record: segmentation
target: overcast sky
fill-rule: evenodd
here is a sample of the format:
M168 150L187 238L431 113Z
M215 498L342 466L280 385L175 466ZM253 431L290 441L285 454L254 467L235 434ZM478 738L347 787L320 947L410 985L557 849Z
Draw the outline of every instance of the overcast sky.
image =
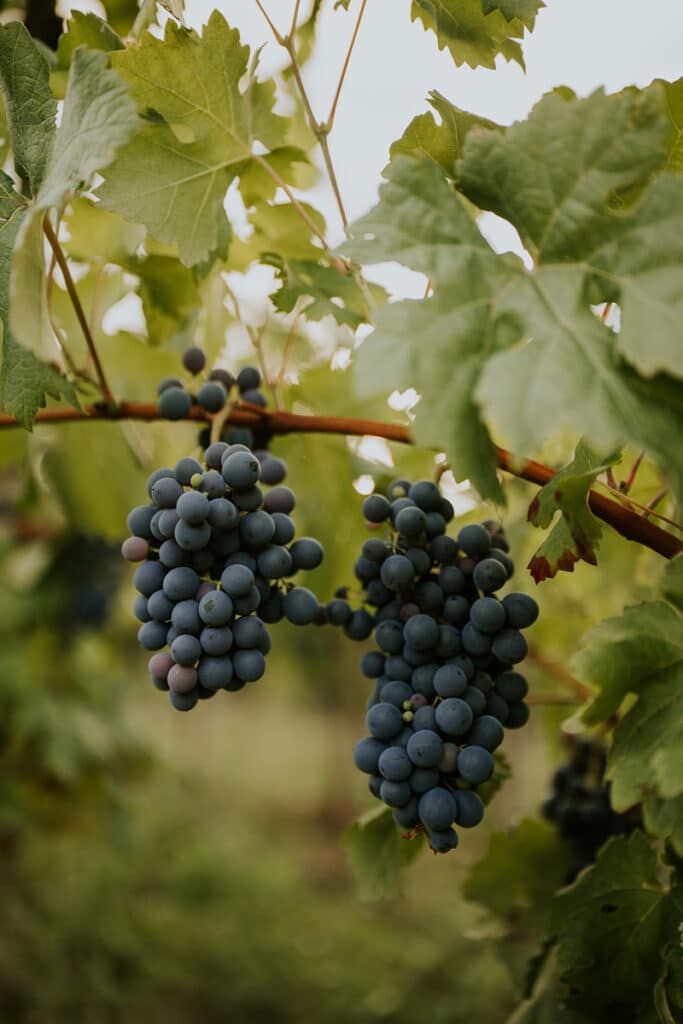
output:
M375 201L382 170L387 161L390 143L400 135L411 118L427 109L426 95L435 88L457 105L505 124L524 117L544 92L559 84L569 85L582 96L603 85L611 92L629 84L645 85L656 77L675 79L683 74L683 5L680 0L551 0L537 18L535 31L523 42L527 71L501 59L497 70L456 68L448 52L439 52L434 35L409 19L410 0L369 0L343 93L330 142L344 200L351 220L366 211ZM317 118L326 117L360 1L352 0L349 12L334 12L332 0L327 0L325 14L321 17L317 50L303 72ZM264 67L281 66L283 56L253 0L187 0L187 21L198 28L216 5L252 46L266 44L263 56ZM264 0L264 4L280 30L288 27L294 0ZM339 239L339 223L325 185L315 199L328 217L332 240Z

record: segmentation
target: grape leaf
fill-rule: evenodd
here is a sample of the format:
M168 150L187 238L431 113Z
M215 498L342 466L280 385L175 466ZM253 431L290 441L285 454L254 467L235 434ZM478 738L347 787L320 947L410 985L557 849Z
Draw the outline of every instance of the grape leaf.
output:
M412 120L401 137L391 145L390 154L392 159L399 154L419 156L425 155L430 157L438 163L449 177L454 177L455 162L462 156L464 141L473 126L494 129L498 127L493 122L462 110L455 106L436 90L429 93L429 103L440 116L440 124L436 121L431 111L417 116Z
M482 7L485 15L499 10L508 22L518 18L529 31L533 30L538 11L546 6L543 0L482 0Z
M244 240L235 239L230 249L230 270L244 270L253 262L262 258L268 263L274 255L284 261L288 259L313 261L320 258L320 247L313 244L312 233L291 203L268 203L257 199L248 217L254 231ZM308 215L324 234L325 228L324 218L315 208L306 203L301 203Z
M73 10L70 15L66 31L59 38L57 49L57 68L66 70L70 67L75 49L80 46L109 52L115 50L124 48L123 42L116 32L105 22L92 12Z
M158 255L150 255L145 257L130 257L122 263L126 269L141 279L137 290L141 299L146 320L150 344L157 346L171 341L191 328L200 306L200 297L193 272L176 258Z
M68 255L83 262L96 261L117 263L134 253L144 240L145 230L141 225L132 225L117 215L104 210L101 206L82 196L71 199L63 220L68 233L68 239L62 244Z
M484 905L494 914L518 920L523 914L526 926L536 929L547 925L549 914L549 900L554 891L563 884L571 865L571 852L567 844L561 840L556 830L544 822L526 818L514 830L493 833L487 854L471 868L464 883L463 890L465 896Z
M277 311L287 313L293 310L298 300L310 297L310 302L301 306L302 313L310 320L319 320L328 315L333 316L337 323L354 328L369 319L370 313L365 296L353 276L341 272L334 267L307 260L289 260L279 266L279 275L283 285L270 297Z
M573 460L556 474L539 492L529 507L528 520L538 527L547 528L559 509L560 518L527 565L536 583L555 576L559 570L572 572L575 562L583 560L593 565L597 564L597 550L602 531L601 525L590 509L587 498L591 486L599 474L618 460L618 453L602 458L591 450L583 440L577 447Z
M469 206L452 190L439 167L430 160L399 156L394 159L385 173L389 180L381 188L379 205L353 225L353 239L343 247L348 255L368 264L393 260L427 275L435 292L428 300L393 302L380 310L375 320L375 330L360 347L356 364L356 379L361 395L414 387L423 397L416 410L415 437L422 446L444 445L456 478L470 478L483 496L502 502L504 498L496 472L496 453L473 396L487 356L496 345L493 310L496 290L509 282L512 266L494 253L474 223Z
M676 925L683 910L683 893L680 889L670 892L661 884L657 857L644 834L638 831L628 838L611 838L599 853L596 863L582 873L574 883L554 897L553 922L558 941L558 968L561 978L571 986L568 1006L587 1004L596 1011L611 1001L626 1005L641 1002L644 992L651 992L662 971L662 951L667 939L674 939Z
M642 806L646 830L651 834L668 838L679 857L683 858L683 795L673 799L663 799L650 792L643 801Z
M422 839L404 840L389 808L383 806L369 811L346 829L342 841L347 851L353 872L361 894L365 899L378 900L393 894L398 886L402 869L419 855L423 847Z
M561 983L557 976L557 949L554 945L544 958L541 968L534 982L532 992L520 1004L507 1020L505 1024L591 1024L590 1019L566 1008L566 986Z
M440 50L447 47L457 67L466 64L474 68L480 66L495 69L495 57L500 54L508 61L514 60L524 69L524 61L521 47L517 40L524 36L524 24L518 17L509 22L497 8L486 14L481 0L413 0L411 10L412 19L421 21L425 29L435 32Z
M679 800L683 792L683 616L677 608L659 599L626 608L622 616L605 620L589 633L575 663L577 675L598 689L598 694L584 712L584 720L592 724L606 721L618 711L627 696L631 702L616 728L608 757L606 776L612 783L612 803L619 812L643 800L646 819L655 821L658 834L673 817L671 808L661 806L660 800ZM680 598L681 557L667 565L661 590L665 595Z
M12 265L12 255L17 234L26 215L27 202L14 191L11 179L0 171L0 322L2 333L0 344L0 407L14 416L23 427L30 430L38 409L44 406L48 395L56 399L63 397L74 405L78 406L76 394L72 384L63 377L54 367L40 362L32 353L21 347L13 337L9 325L10 295L10 277Z
M137 124L137 113L124 85L108 67L108 56L103 52L79 48L74 52L60 126L55 137L49 164L45 172L41 187L17 237L14 254L11 283L11 326L14 335L19 342L37 355L55 358L56 354L47 305L42 223L45 211L62 205L68 192L78 190L91 180L94 174L112 160L115 152L133 133Z
M672 128L669 153L666 167L673 172L679 173L683 171L683 77L679 79L672 83L659 80L655 80L655 84L659 85L663 88L665 93L668 113Z
M31 194L35 196L40 188L49 161L54 136L57 105L50 92L48 64L36 46L28 31L20 21L14 21L0 28L0 82L7 110L14 163L17 175L28 183Z
M239 31L230 29L221 13L214 10L201 37L168 21L163 41L145 33L140 46L112 55L113 66L128 83L146 121L142 131L123 149L108 170L98 194L106 207L130 220L142 222L160 241L178 244L181 260L189 266L206 260L219 246L219 221L225 221L223 202L229 183L255 163L263 167L263 157L253 155L256 143L270 151L284 146L288 120L273 113L275 86L272 81L258 82L255 77L255 60L248 68L249 48L241 45ZM246 75L246 86L239 88Z

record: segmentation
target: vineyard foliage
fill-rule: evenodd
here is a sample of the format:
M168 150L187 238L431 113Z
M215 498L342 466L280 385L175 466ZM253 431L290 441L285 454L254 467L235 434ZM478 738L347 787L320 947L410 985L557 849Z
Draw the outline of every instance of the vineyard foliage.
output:
M118 402L154 402L158 379L179 373L179 353L189 344L202 346L212 367L258 359L280 407L311 415L373 418L409 427L415 447L292 433L273 442L299 498L298 528L324 541L326 557L307 582L323 602L352 577L353 557L365 537L357 490L447 469L468 517L505 517L517 568L516 585L539 599L542 620L531 632L531 688L577 705L565 729L607 745L606 774L613 811L637 816L640 828L611 838L575 879L567 846L550 823L531 817L492 837L488 853L470 866L463 886L515 978L509 1024L582 1024L609 1019L670 1024L683 1018L683 554L668 561L616 535L588 503L592 487L676 536L683 496L683 79L579 97L562 87L543 96L525 119L507 127L459 108L436 90L390 148L377 203L332 247L329 226L309 195L320 183L332 122L317 122L300 90L301 69L314 51L323 6L349 31L358 4L316 0L285 35L263 23L263 41L281 42L286 69L268 76L227 15L215 10L201 28L187 28L180 3L144 4L106 3L108 18L73 10L54 52L14 20L0 26L1 135L0 210L0 479L8 484L0 505L0 563L8 580L0 608L0 674L3 678L1 847L14 852L27 831L68 825L70 804L117 807L123 785L143 777L150 761L107 682L107 655L92 639L114 607L103 644L133 644L117 597L123 585L112 552L151 469L197 451L197 423L115 423ZM543 15L543 0L411 0L395 16L415 20L459 66L495 68L497 58L524 64L522 41ZM371 810L348 828L344 842L364 896L391 897L421 851L400 837L387 813ZM423 299L396 298L375 281L374 266L394 262L422 276ZM500 446L510 451L515 473L532 457L558 471L539 492L500 470ZM323 631L291 660L304 671L315 658L342 658L343 638ZM519 239L516 252L500 252L483 232L482 213L501 218ZM90 422L41 423L45 408L95 412ZM103 616L65 615L88 587ZM342 222L347 221L332 168L330 175ZM49 682L37 682L44 661L53 666ZM505 788L515 787L515 750ZM358 722L366 695L357 687Z

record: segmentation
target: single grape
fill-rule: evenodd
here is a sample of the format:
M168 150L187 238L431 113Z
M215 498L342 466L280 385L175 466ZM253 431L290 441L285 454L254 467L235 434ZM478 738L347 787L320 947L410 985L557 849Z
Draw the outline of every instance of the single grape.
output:
M524 726L529 719L530 715L530 710L528 705L523 702L509 705L509 713L505 724L507 728L520 728Z
M415 575L419 576L423 576L429 572L431 567L431 559L429 555L423 548L415 547L409 547L405 553L406 557L412 562L415 571Z
M179 547L186 551L194 552L200 550L206 546L210 539L211 529L208 523L204 522L198 526L191 526L182 519L176 525L174 533L174 538Z
M159 561L166 569L173 569L186 566L189 560L189 554L185 551L173 540L170 539L163 542L159 549Z
M494 770L494 762L491 753L482 746L472 745L463 748L458 755L457 768L459 775L467 781L476 784L483 783L490 778Z
M482 558L486 556L491 546L491 539L488 531L482 524L468 524L459 531L457 539L458 547L467 555L473 558Z
M419 801L419 818L428 829L444 830L451 826L456 818L457 808L453 795L443 787L436 787L422 795Z
M260 478L261 472L259 462L251 452L238 451L230 455L222 464L222 474L225 482L237 492L245 492L254 486Z
M409 506L400 510L395 519L395 528L403 535L408 538L413 538L417 537L425 530L426 524L426 519L425 514L421 509L416 506Z
M292 559L288 549L275 543L260 553L257 560L258 570L266 579L277 579L289 575L292 571Z
M215 627L205 626L202 630L199 636L200 644L204 653L211 656L219 656L225 654L231 649L233 637L232 632L228 626Z
M517 672L513 671L502 672L496 679L495 684L495 692L510 703L517 703L524 700L528 692L528 685L524 676Z
M147 603L147 610L150 616L160 622L166 622L170 621L175 604L165 593L163 589L159 589L149 596Z
M291 546L290 551L294 570L312 570L318 567L321 563L323 559L323 547L317 540L307 537L298 538Z
M251 649L249 650L239 650L234 652L232 659L234 672L238 678L246 682L254 681L260 678L264 674L266 665L264 655L258 650Z
M455 736L464 735L472 725L473 717L472 711L468 704L461 699L457 698L448 698L439 703L436 708L436 721L438 728L448 735Z
M436 536L431 545L431 559L441 565L455 570L456 574L459 574L459 570L453 564L457 558L458 548L456 541L453 539L444 535ZM450 592L456 593L461 591L447 591L443 588L445 593Z
M498 660L506 664L513 664L522 661L526 656L528 649L527 643L522 633L514 629L504 629L493 639L492 649L493 653Z
M363 500L362 509L362 514L368 522L375 523L382 523L390 516L391 508L389 501L381 495L377 494L371 494Z
M165 624L161 623L156 620L151 620L142 624L138 631L137 636L138 642L144 649L152 651L161 650L166 644L167 630Z
M232 531L239 525L239 512L233 502L223 497L217 497L209 501L209 506L207 520L211 526L222 531Z
M132 536L125 539L121 546L121 552L123 557L128 561L134 563L143 561L148 557L150 548L148 541L140 537Z
M173 377L166 377L161 380L157 386L157 395L160 396L165 391L172 387L182 389L183 385L180 379Z
M479 796L474 792L470 790L457 790L454 795L456 806L456 824L464 828L469 828L476 827L482 820L484 816L484 806Z
M438 668L433 678L433 684L435 692L440 696L446 698L451 698L460 697L465 693L468 683L467 677L464 670L456 665L450 665L446 664Z
M196 687L192 692L182 694L171 691L169 693L170 702L175 709L179 711L188 711L193 709L196 705L199 698Z
M400 808L406 806L411 799L412 795L409 783L405 781L395 782L384 779L380 788L380 798L389 806L393 808Z
M133 606L133 612L138 621L143 622L148 622L152 617L148 610L148 598L141 594L136 597Z
M431 768L437 767L442 756L443 742L436 732L426 729L421 729L413 733L407 745L407 752L411 761L418 767Z
M344 628L345 635L355 641L362 641L366 639L371 635L374 625L374 621L371 615L364 609L358 609L353 611L348 623Z
M133 579L134 585L139 592L145 596L149 596L161 587L164 581L166 573L164 566L157 561L146 561L141 563L135 571Z
M271 540L275 531L275 525L269 513L262 510L249 512L241 518L239 525L240 536L243 542L250 547L257 548L264 548Z
M487 698L487 713L495 718L503 724L506 724L510 713L510 706L506 700L493 691Z
M480 717L476 718L468 735L468 742L475 745L480 746L492 752L502 743L504 736L504 730L502 725L498 719L490 715L480 713Z
M401 654L404 645L403 632L404 628L401 622L394 620L386 620L378 625L375 630L375 640L379 648L383 651L390 654Z
M352 613L352 608L348 602L339 598L335 598L327 603L327 607L328 621L333 625L343 627L349 623Z
M353 760L356 767L362 772L369 774L377 774L379 770L378 767L379 757L387 748L386 744L373 737L365 737L357 742L353 751Z
M224 591L231 597L236 598L243 597L249 594L254 584L254 572L247 566L240 564L229 564L221 575L221 585Z
M473 626L482 633L489 634L495 634L504 627L506 620L506 614L504 604L497 599L489 596L476 599L470 608L470 620Z
M451 742L444 742L441 759L439 763L439 770L445 774L453 774L456 769L459 749L457 745Z
M197 670L199 682L208 689L217 690L228 686L233 681L233 665L232 660L228 655L214 656L203 655L199 661Z
M425 793L439 785L440 775L438 768L414 768L409 780L413 792L419 795Z
M160 416L166 419L173 420L179 420L185 418L189 414L192 407L192 398L182 387L176 386L170 386L163 391L159 396L158 405L158 411Z
M423 730L427 730L436 731L436 722L435 709L430 706L424 706L415 710L412 724L416 733Z
M441 571L437 579L438 584L447 597L462 594L465 588L465 577L461 570L456 566L447 565Z
M229 446L224 442L219 441L209 445L204 454L204 460L208 469L220 472L222 466L223 456ZM202 467L199 467L199 472L203 472Z
M532 625L538 619L539 609L537 602L527 594L515 592L506 595L501 602L505 612L507 626L514 629L523 629Z
M381 564L380 576L383 584L391 590L400 591L405 589L412 583L415 572L413 564L405 555L391 555Z
M489 594L501 588L507 580L507 573L504 567L498 560L491 558L485 558L476 564L473 571L473 581L476 587L484 593Z
M313 622L318 610L318 600L310 590L300 587L295 587L283 596L283 608L284 614L288 621L296 625L307 625Z
M220 368L216 368L209 373L209 380L213 381L217 381L221 383L225 389L227 395L231 391L235 384L235 378L230 372Z
M265 510L272 514L277 512L288 515L293 511L296 503L295 495L289 487L282 486L272 488L264 497L263 506Z
M468 620L470 608L469 601L463 596L448 596L444 602L442 614L446 622L457 627L463 627Z
M173 641L171 645L171 654L175 662L180 665L187 666L193 665L199 658L202 652L198 638L196 636L187 634L179 634Z
M410 829L415 828L418 823L419 818L418 813L418 802L417 797L413 797L402 807L393 809L392 814L394 820L396 824L403 828Z
M362 674L371 679L380 677L384 671L386 660L383 654L377 651L369 651L364 654L361 660L360 666ZM397 678L393 676L390 678Z
M201 372L204 368L206 364L206 356L203 350L196 346L189 346L182 354L182 364L187 371L195 375Z
M208 470L202 474L202 478L200 490L210 499L215 499L222 498L225 494L225 483L220 473L215 470Z
M283 459L270 456L262 463L261 469L262 481L269 486L276 485L282 483L286 477L287 473L287 466Z
M380 692L380 700L393 704L401 710L405 710L404 707L405 702L410 700L413 692L411 687L408 683L398 680L394 680L385 683Z
M199 526L206 521L209 513L210 503L208 498L205 494L198 491L188 491L179 495L176 505L176 510L181 519L186 523L192 526Z
M439 627L439 640L436 649L437 655L441 658L450 658L459 654L462 648L460 631L450 624L441 624Z
M479 630L469 621L463 627L461 633L461 640L463 648L468 655L479 656L487 654L491 651L492 645L492 639L490 635Z
M192 691L196 685L197 681L197 671L192 667L173 664L167 674L168 685L171 690L176 693L188 693Z
M402 716L400 710L392 704L382 702L369 709L366 716L366 725L370 734L378 739L390 739L401 731L403 724Z
M433 618L424 614L417 614L409 619L404 626L404 642L416 650L425 652L433 649L439 641L439 626Z
M199 603L193 599L187 599L174 605L171 617L172 626L177 630L179 634L186 634L199 635L203 627L203 624L198 613Z
M406 780L413 770L413 765L406 751L401 746L391 746L382 752L378 760L379 773L386 779L393 782L400 782Z
M236 380L238 389L241 393L259 388L262 380L260 371L256 367L250 366L242 368L238 373Z
M457 847L458 843L458 837L456 832L452 827L444 830L438 830L430 829L427 834L429 843L432 850L436 853L444 854Z
M399 680L409 683L412 681L412 675L415 670L399 655L389 655L386 659L378 652L369 652L369 655L364 655L363 660L371 655L381 659L388 679L395 680Z
M217 413L224 407L227 399L227 395L224 387L218 380L205 382L200 388L197 395L197 402L201 408L210 413Z

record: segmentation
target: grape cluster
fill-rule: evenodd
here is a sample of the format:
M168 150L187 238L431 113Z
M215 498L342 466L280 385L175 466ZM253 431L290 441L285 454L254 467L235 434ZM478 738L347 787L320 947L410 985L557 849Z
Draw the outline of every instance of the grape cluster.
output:
M571 881L583 868L594 862L598 851L607 839L614 835L627 835L640 825L640 810L636 808L620 815L611 808L609 783L605 782L606 752L602 744L590 740L567 737L566 741L569 751L568 760L554 772L552 779L552 796L542 804L541 813L548 820L554 823L561 837L571 845L575 861L566 881Z
M327 606L327 620L342 627L352 639L365 639L373 632L377 649L362 655L361 672L377 682L368 703L366 722L369 735L358 742L353 755L357 768L370 775L369 790L392 809L395 821L403 829L426 834L433 851L445 852L456 847L458 839L454 826L473 827L482 820L484 808L476 789L494 775L494 753L504 738L504 729L524 726L529 716L526 679L512 667L524 659L528 648L521 630L533 624L539 614L536 602L524 593L510 593L501 600L495 595L506 583L514 570L503 531L493 522L464 525L455 539L445 533L454 511L434 482L397 480L390 484L386 496L375 493L365 499L362 510L369 527L387 531L365 541L354 571L363 588L366 607L354 611L342 591Z
M208 413L215 414L224 409L231 393L236 387L240 402L263 408L267 406L266 396L260 388L262 381L259 369L253 366L245 366L235 375L222 368L212 369L195 393L187 389L181 379L174 377L163 378L157 387L159 415L166 419L177 420L186 418L195 404ZM220 439L229 444L240 443L251 447L264 448L269 440L260 429L258 438L250 428L229 425ZM206 368L206 356L202 349L193 345L184 351L181 358L184 369L197 378ZM199 436L199 444L206 449L210 442L210 428L203 427Z
M219 442L207 447L204 466L193 457L182 457L173 468L157 469L146 482L150 503L134 508L128 518L129 537L122 543L123 558L139 564L133 577L138 593L133 612L141 623L137 638L144 649L156 652L148 662L152 681L159 690L168 690L172 705L179 710L191 710L199 699L211 698L219 689L234 691L262 676L271 640L265 624L285 619L300 626L313 622L319 614L318 600L311 591L286 581L298 571L314 569L323 561L323 547L313 538L295 539L295 526L290 514L295 507L295 494L284 484L286 464L266 451L253 451L244 445ZM259 484L272 487L264 493Z

